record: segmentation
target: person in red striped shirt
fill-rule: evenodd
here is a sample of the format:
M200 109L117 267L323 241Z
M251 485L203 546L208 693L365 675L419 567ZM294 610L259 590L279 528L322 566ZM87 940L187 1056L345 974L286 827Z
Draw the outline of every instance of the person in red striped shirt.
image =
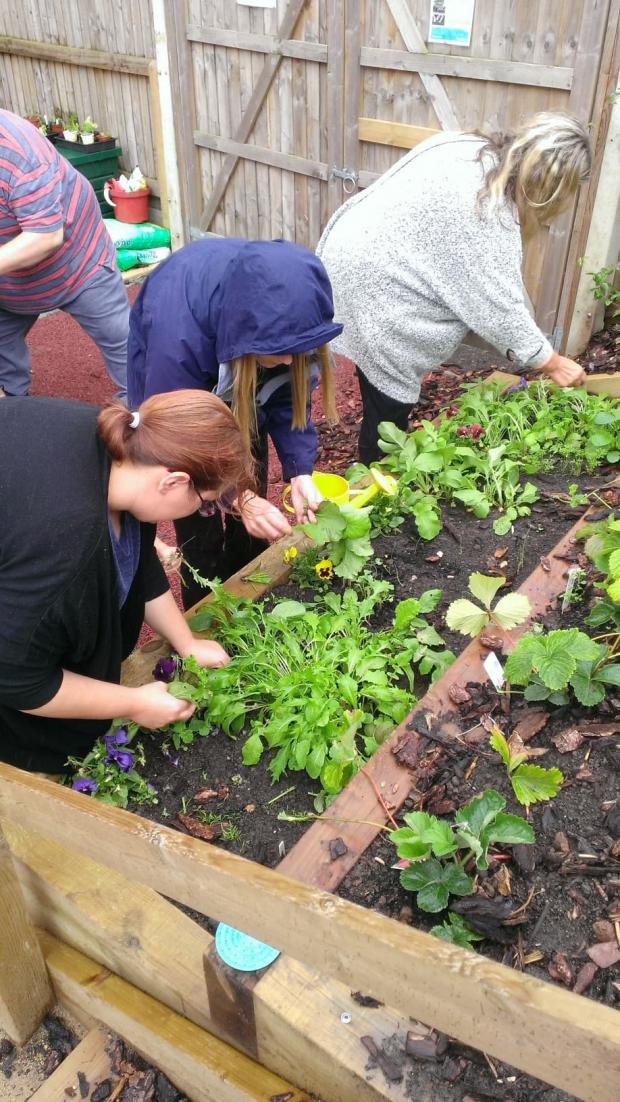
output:
M8 111L0 110L0 396L27 395L30 387L30 360L25 338L41 313L58 308L72 315L99 347L107 370L118 389L118 397L126 399L126 354L129 309L126 291L115 264L114 247L104 224L96 197L88 180L79 173L31 123Z

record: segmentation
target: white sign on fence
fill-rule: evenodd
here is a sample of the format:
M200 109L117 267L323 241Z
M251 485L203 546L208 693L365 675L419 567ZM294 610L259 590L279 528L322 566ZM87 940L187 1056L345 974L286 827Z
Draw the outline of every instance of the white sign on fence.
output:
M470 45L474 8L474 0L431 0L430 9L430 21L428 37L427 41L433 43L446 43L466 47Z

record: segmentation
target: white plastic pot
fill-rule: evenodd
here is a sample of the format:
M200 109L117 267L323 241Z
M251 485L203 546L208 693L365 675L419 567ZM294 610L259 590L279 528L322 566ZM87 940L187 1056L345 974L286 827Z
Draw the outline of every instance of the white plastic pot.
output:
M95 136L94 132L81 132L81 142L85 145L89 145L94 144Z
M67 141L74 142L78 141L78 130L63 130L63 138Z

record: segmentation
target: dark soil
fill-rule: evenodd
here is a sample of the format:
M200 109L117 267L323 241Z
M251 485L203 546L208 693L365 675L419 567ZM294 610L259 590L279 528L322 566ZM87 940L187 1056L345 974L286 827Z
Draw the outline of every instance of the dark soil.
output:
M184 830L178 815L199 811L210 819L217 819L233 827L233 838L225 825L223 838L216 824L214 841L233 851L267 866L275 866L306 829L306 823L278 821L279 812L313 812L313 797L319 789L304 773L290 773L274 785L267 771L268 756L257 766L243 766L241 750L246 734L235 740L219 732L193 742L188 749L177 753L171 746L162 752L161 734L140 736L147 760L142 772L158 791L159 803L153 807L135 808L142 815ZM563 532L577 519L581 512L555 503L552 513L546 501L534 504L532 516L518 520L513 534L497 538L492 529L492 520L477 521L460 506L447 512L448 524L432 542L420 540L411 521L397 531L375 538L373 544L378 560L373 566L374 572L394 584L394 602L430 588L442 588L442 600L429 618L455 653L462 651L467 639L444 628L446 606L456 598L466 595L468 574L473 570L503 574L511 588L518 587L546 555L550 553ZM535 480L551 494L566 488L566 477L547 475ZM378 630L392 622L393 604L385 604L374 617L373 626ZM311 597L311 592L290 584L274 590L275 597ZM192 802L193 795L203 789L227 791L220 799L216 795L201 803ZM588 487L603 484L609 477L601 473L580 480ZM426 689L424 681L417 690L420 697Z

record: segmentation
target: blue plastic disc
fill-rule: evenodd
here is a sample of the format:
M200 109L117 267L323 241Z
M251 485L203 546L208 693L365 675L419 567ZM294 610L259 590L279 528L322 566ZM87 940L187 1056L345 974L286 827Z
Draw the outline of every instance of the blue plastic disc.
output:
M216 929L215 943L218 954L226 964L238 970L247 971L253 971L261 969L269 965L280 955L280 951L245 934L221 922Z

